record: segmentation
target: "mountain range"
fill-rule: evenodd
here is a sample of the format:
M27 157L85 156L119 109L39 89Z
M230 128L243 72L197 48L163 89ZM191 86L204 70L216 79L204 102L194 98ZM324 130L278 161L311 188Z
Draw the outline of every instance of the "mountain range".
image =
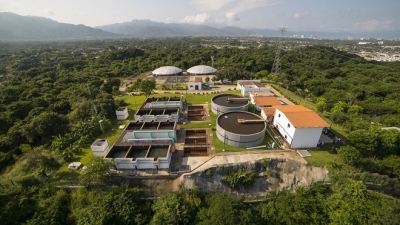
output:
M98 39L128 37L136 38L149 37L177 37L200 36L252 36L275 37L279 36L279 31L270 29L247 29L230 26L189 24L179 23L163 23L146 20L133 20L129 22L111 24L93 28L85 25L75 25L58 22L44 17L22 16L12 13L0 13L0 41L43 41L66 40L77 40ZM400 31L352 33L344 32L327 32L301 31L297 32L289 31L284 35L289 36L297 35L300 38L303 34L305 38L314 37L326 39L345 39L349 36L356 38L366 37L387 39L400 37Z
M119 37L120 35L97 29L83 25L75 25L58 22L44 17L22 16L12 13L0 13L0 41L43 41L66 40L76 40L95 39Z

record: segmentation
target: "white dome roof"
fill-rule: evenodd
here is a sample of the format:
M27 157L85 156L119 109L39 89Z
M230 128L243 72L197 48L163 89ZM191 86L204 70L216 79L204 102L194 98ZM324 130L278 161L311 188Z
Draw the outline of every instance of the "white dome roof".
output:
M214 68L210 66L204 65L197 65L199 66L195 66L188 69L187 72L190 74L212 74L216 72L217 70Z
M173 75L178 74L182 72L182 69L172 66L165 66L158 68L153 71L152 74L155 75Z

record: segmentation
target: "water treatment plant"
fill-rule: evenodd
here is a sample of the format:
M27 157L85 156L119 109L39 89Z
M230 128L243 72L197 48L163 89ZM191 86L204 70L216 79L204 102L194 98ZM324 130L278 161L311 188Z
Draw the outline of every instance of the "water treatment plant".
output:
M211 99L211 103L212 111L214 114L219 115L222 113L224 113L236 111L247 111L249 106L248 99L243 97L239 95L231 94L222 94L216 96Z
M262 143L264 139L266 130L266 121L259 116L255 114L243 111L238 112L230 112L222 114L217 118L216 130L217 138L225 144L236 147L254 147Z

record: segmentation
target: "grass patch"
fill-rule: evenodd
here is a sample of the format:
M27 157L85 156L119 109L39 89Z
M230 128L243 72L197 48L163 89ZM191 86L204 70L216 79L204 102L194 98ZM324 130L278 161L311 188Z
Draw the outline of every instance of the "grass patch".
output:
M323 149L316 149L308 150L312 156L311 157L307 157L303 158L309 163L309 165L317 167L326 167L332 175L333 174L343 174L361 172L356 168L346 164L339 158L337 154L330 152L327 148L331 149L332 145L333 144L324 144Z

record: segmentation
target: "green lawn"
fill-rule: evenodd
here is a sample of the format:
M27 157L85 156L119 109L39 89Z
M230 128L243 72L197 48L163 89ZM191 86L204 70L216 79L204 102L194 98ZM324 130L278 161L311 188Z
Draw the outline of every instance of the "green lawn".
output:
M359 170L353 167L346 164L339 158L337 154L330 151L333 145L334 144L324 144L320 149L316 149L308 150L312 156L310 157L306 157L304 158L311 166L322 167L326 166L330 173L335 174L342 173L346 174L349 173L353 173L360 172ZM334 146L338 148L340 147L338 146Z

